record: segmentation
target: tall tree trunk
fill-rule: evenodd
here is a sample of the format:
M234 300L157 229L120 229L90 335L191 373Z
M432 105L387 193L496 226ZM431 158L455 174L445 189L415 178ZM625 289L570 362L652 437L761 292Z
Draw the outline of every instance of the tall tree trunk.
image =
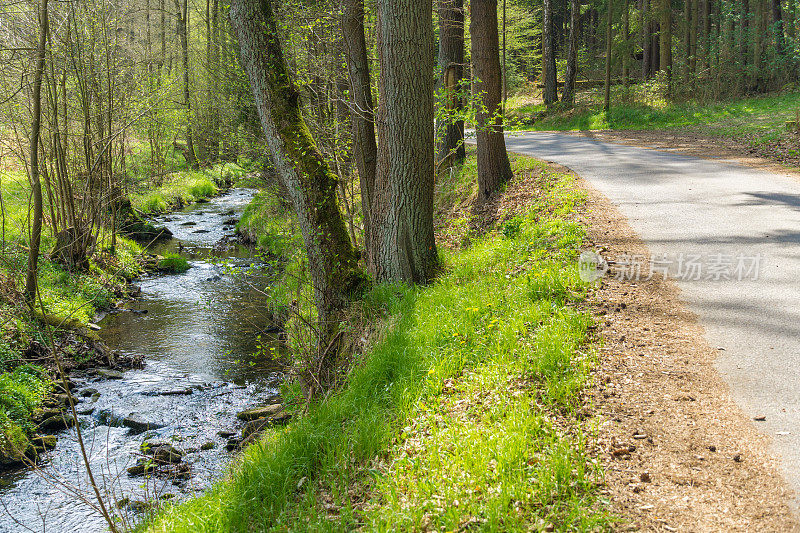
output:
M684 81L687 83L691 80L692 72L690 64L691 62L691 51L692 33L694 30L692 18L693 13L691 0L684 0L684 48L685 58L683 77L684 75Z
M711 41L710 26L710 0L698 0L698 9L697 42L696 47L701 69L708 69L710 65L710 45Z
M742 0L741 5L741 18L739 38L739 51L741 63L744 68L748 65L749 52L750 48L749 45L750 41L749 34L749 22L751 17L749 0Z
M785 43L783 18L781 0L771 0L772 6L773 24L773 28L776 50L777 55L781 58L785 56L785 50L786 48Z
M671 85L672 67L672 10L670 0L662 0L660 8L661 9L660 18L660 40L659 44L660 52L660 70L665 72L668 81L668 85Z
M557 101L557 75L554 50L553 47L553 20L552 22L553 11L552 0L543 0L543 12L542 35L543 50L544 88L543 100L548 107ZM494 27L496 32L497 25L495 23ZM496 7L496 1L493 2Z
M692 76L696 76L697 71L698 49L698 44L703 27L701 22L702 14L701 2L704 0L691 0L692 8L691 7L692 19L690 38L689 69Z
M375 278L380 281L402 281L419 283L431 280L440 268L433 229L434 147L433 100L434 44L431 0L378 0L378 53L380 61L380 90L378 130L378 161L374 197L372 205L373 245L376 258ZM499 63L498 51L495 47L496 58Z
M570 106L574 105L575 89L575 83L577 75L578 31L578 23L580 15L580 0L570 0L570 22L568 52L565 79L562 94L562 101Z
M365 259L370 271L374 271L375 261L370 239L372 232L372 202L376 173L377 149L374 120L374 110L369 62L364 29L364 0L342 0L342 29L345 48L345 56L348 68L352 105L353 149L359 177L364 233Z
M504 139L502 115L500 113L500 74L497 14L497 0L472 0L470 29L474 82L474 93L483 97L478 103L477 122L477 141L478 205L482 205L492 198L507 181L511 179L512 173Z
M311 276L315 302L320 322L320 347L328 346L337 328L337 313L363 281L357 266L357 255L350 240L336 198L337 179L319 151L301 114L299 92L291 80L279 36L272 0L233 0L230 10L230 22L238 38L241 62L248 76L261 122L276 170L289 196L301 228Z
M754 28L753 37L753 58L754 74L757 84L762 75L761 71L762 67L763 44L764 38L764 6L764 0L752 0L755 2L753 24Z
M26 300L33 306L36 296L39 253L41 238L43 211L42 187L40 177L39 155L41 120L41 91L44 72L46 53L46 47L49 29L48 0L42 0L39 15L39 37L36 55L37 59L32 96L32 120L30 138L30 167L29 171L33 200L33 209L25 289Z
M160 21L159 34L160 39L161 53L158 59L159 71L163 69L166 56L166 11L165 0L159 0Z
M623 5L623 25L623 38L622 36L623 44L622 69L623 84L626 88L630 85L630 69L631 51L629 47L630 39L630 12L629 0L624 0Z
M465 58L464 23L464 15L463 0L438 0L438 9L440 30L439 35L439 69L441 73L440 86L442 90L448 117L460 114L463 109L463 97L461 93ZM464 132L464 120L447 120L441 127L441 140L438 149L437 160L460 164L465 159Z
M640 0L640 28L642 47L642 79L645 80L649 79L652 73L651 63L652 27L650 19L650 0Z
M612 42L613 36L612 32L613 14L613 0L608 0L607 9L606 45L604 92L604 109L607 115L610 113L611 107L611 80L612 48Z
M188 42L188 0L175 0L175 5L177 12L177 31L181 44L182 52L183 74L183 92L184 102L187 112L186 138L187 148L184 153L187 164L193 168L199 167L194 146L192 122L193 121L190 88Z

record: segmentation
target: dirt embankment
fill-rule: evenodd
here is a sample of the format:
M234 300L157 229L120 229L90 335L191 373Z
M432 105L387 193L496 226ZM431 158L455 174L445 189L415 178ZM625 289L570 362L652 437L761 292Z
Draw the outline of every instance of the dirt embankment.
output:
M613 267L588 300L603 339L594 387L588 393L588 402L595 407L599 429L591 453L601 459L606 473L606 490L613 511L626 519L620 526L632 530L673 531L800 531L800 526L788 503L793 495L777 471L767 437L759 433L734 403L714 364L718 350L705 342L703 329L680 301L678 289L674 282L657 277L647 281L618 280ZM651 256L647 248L606 198L581 181L589 196L583 216L591 242L607 259L627 255Z

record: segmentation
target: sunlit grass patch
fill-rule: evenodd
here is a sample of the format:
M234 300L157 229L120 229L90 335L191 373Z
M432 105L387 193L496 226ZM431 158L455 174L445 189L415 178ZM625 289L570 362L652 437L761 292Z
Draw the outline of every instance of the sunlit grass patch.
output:
M791 92L707 103L692 101L672 103L665 99L656 82L629 87L614 86L611 113L607 115L603 109L602 90L594 89L585 92L575 108L570 109L558 108L548 112L543 104L530 102L523 97L509 100L508 114L511 124L520 124L519 129L542 131L572 131L614 129L664 129L691 126L701 126L721 135L757 134L773 140L785 132L785 120L795 120L800 110L800 92Z
M171 273L182 273L188 270L190 266L187 260L179 254L173 253L166 253L163 258L159 259L157 266L158 270Z

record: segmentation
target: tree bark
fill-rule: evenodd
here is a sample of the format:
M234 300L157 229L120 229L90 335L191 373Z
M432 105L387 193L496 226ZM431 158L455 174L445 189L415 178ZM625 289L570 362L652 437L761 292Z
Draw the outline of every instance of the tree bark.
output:
M693 77L697 75L698 43L701 38L702 25L701 21L702 15L702 11L701 2L704 0L691 0L692 8L691 7L692 20L689 46L690 44L689 63L690 72Z
M613 35L612 31L613 13L613 0L608 0L607 9L606 45L604 92L604 109L607 117L611 110L611 75L612 53L612 43Z
M685 55L684 60L685 62L683 66L684 72L683 71L684 80L687 84L690 80L692 75L691 62L691 57L692 53L691 49L692 35L693 30L692 17L693 13L691 0L684 0L684 50Z
M159 73L160 73L164 66L164 62L166 57L166 11L165 0L159 0L160 20L160 39L161 53L158 59Z
M764 33L763 29L764 23L764 5L763 0L754 0L755 4L754 9L754 21L753 58L754 73L756 80L756 84L761 76L763 45Z
M650 0L640 0L640 28L643 54L642 55L642 79L646 80L650 78L652 74L651 64L652 26L650 19Z
M477 165L479 189L477 203L482 205L489 201L512 176L503 133L503 120L500 111L500 74L497 14L497 0L473 0L471 6L471 49L474 72L474 94L479 97L477 117Z
M773 29L777 55L781 58L785 56L785 48L786 50L785 42L783 18L781 0L772 0Z
M375 260L370 241L372 230L371 222L377 157L377 147L375 134L374 109L368 53L364 29L364 0L343 0L341 21L350 86L350 96L352 103L353 152L359 176L364 232L365 259L369 270L373 272Z
M668 82L668 86L671 87L672 65L672 10L670 0L662 0L660 8L661 10L660 16L661 21L659 34L660 38L659 46L660 50L660 70L665 72Z
M567 62L564 86L562 92L562 101L570 106L574 105L575 87L575 83L577 75L578 23L580 15L580 0L570 0L570 24Z
M299 92L290 77L280 41L273 8L272 0L233 0L230 10L230 19L232 27L238 37L241 62L248 76L261 122L276 170L289 195L302 232L320 325L320 346L327 346L335 333L337 326L337 313L361 285L363 278L357 266L357 255L349 238L336 198L337 179L319 151L301 114Z
M629 0L624 0L623 5L622 21L623 41L622 70L623 83L626 88L629 86L630 80L630 68L631 52L629 48L630 38L630 13Z
M374 197L372 206L373 244L376 260L375 276L378 281L399 281L423 283L432 279L440 268L433 230L434 147L433 100L434 45L431 0L378 0L378 52L380 63L378 130L378 161Z
M441 73L439 84L443 93L444 104L448 118L460 114L464 107L463 98L461 93L465 59L464 20L463 0L438 0L439 27L439 69ZM464 133L464 120L447 120L441 125L440 141L437 158L439 162L446 161L447 165L454 164L460 164L465 158Z
M183 90L184 104L187 110L188 118L187 116L186 137L187 149L185 155L186 163L193 168L199 167L194 146L192 122L193 121L190 90L189 71L188 36L188 0L175 0L175 5L177 12L177 31L181 44L182 52L183 74Z
M557 75L554 50L553 47L553 24L552 20L553 12L552 0L543 0L543 13L542 34L543 50L544 88L543 98L545 105L549 106L557 101ZM495 23L494 28L498 26ZM496 5L496 1L492 2Z
M749 36L749 31L750 9L749 0L742 0L741 7L741 18L739 38L739 52L742 66L747 66L749 54L749 45L750 41Z
M46 53L46 47L49 29L48 0L42 0L39 15L39 37L36 54L36 66L32 96L32 119L30 139L30 167L29 171L34 205L33 209L25 289L25 297L30 304L34 305L37 289L37 281L39 253L41 238L43 211L42 187L40 178L39 153L41 122L41 91L44 72Z

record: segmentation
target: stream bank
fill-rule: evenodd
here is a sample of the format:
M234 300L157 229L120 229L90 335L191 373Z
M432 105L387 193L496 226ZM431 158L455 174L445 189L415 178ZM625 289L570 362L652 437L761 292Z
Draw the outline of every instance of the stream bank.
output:
M254 405L274 402L281 380L281 366L264 353L266 348L280 346L261 329L266 320L267 296L259 289L269 282L270 272L248 249L236 243L235 222L256 192L249 189L234 189L220 196L153 220L170 230L175 238L155 244L151 252L160 255L179 253L188 259L190 268L183 274L149 275L137 281L141 295L98 318L100 339L123 357L144 358L144 368L119 372L89 369L72 372L79 419L95 477L100 479L105 499L122 507L116 510L125 521L131 521L148 506L142 502L181 499L205 489L222 471L232 456L228 440L243 423L236 414ZM0 475L0 496L6 509L0 509L0 531L36 530L69 531L104 531L107 525L91 504L90 490L73 431L61 431L56 449L46 454L38 467ZM180 452L180 475L143 477L132 476L127 472L152 451L170 453L165 444Z

